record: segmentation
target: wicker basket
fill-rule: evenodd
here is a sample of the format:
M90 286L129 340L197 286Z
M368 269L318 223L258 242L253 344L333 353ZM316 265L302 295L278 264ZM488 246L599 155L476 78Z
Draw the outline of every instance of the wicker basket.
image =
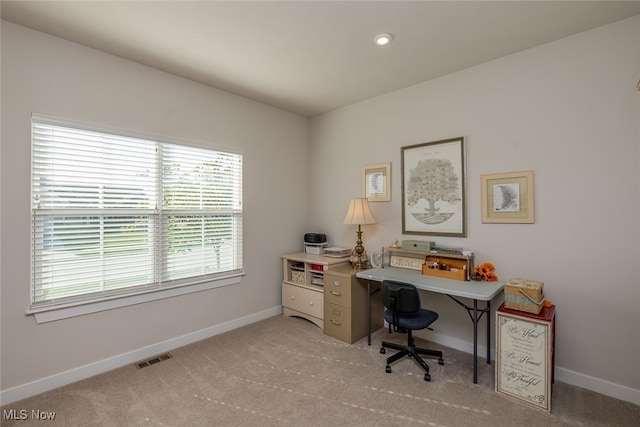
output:
M291 274L291 280L296 283L301 284L305 284L305 272L303 271L293 271L292 269Z
M540 313L543 307L544 299L544 283L539 281L518 278L514 278L505 283L504 287L505 297L505 307L509 309L517 310L536 314Z

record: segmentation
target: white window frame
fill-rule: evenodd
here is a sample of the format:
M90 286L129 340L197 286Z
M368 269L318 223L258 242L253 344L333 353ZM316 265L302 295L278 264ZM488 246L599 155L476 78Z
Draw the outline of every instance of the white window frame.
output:
M32 205L31 255L30 306L26 313L34 315L38 323L47 322L167 298L239 283L244 273L242 266L242 155L240 151L208 146L135 132L33 113L31 122L77 129L92 132L97 132L120 137L141 139L158 144L158 150L161 154L164 147L173 146L178 147L189 147L234 155L240 162L240 186L234 193L236 204L240 207L233 212L239 219L239 229L233 235L238 248L235 253L237 258L233 265L237 267L227 271L220 271L213 274L206 274L180 278L173 280L163 279L139 289L133 287L125 288L120 292L110 292L103 295L89 295L89 298L78 297L69 300L63 299L59 301L36 301L35 293L35 261L38 250L43 251L42 247L36 247L36 217L40 214L34 184L32 183ZM173 205L169 211L161 206L149 209L155 212L156 222L164 223L162 218L169 214L180 214L189 215L195 212L193 208L182 209ZM163 193L162 173L158 172L157 198L161 198ZM162 153L156 161L158 171L162 170ZM154 264L154 270L163 269L163 275L166 268L163 261L161 266ZM150 241L158 238L158 233L148 232ZM32 151L32 181L34 177L34 155ZM162 238L167 237L168 231L160 230ZM96 209L97 214L106 215L101 209ZM58 209L59 213L65 216L64 209ZM160 254L161 259L166 261L166 255ZM153 252L161 252L158 247Z

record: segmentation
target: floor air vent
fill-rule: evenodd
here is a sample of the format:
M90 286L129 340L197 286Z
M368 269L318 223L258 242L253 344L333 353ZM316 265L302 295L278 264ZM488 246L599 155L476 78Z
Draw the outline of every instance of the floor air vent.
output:
M156 364L165 360L171 359L173 356L169 353L165 353L165 354L157 356L148 360L140 362L138 362L135 364L138 369L142 368Z

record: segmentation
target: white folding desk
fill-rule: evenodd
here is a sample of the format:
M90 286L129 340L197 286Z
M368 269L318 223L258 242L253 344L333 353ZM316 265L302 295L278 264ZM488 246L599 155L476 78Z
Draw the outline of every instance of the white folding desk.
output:
M373 295L371 291L371 281L382 282L386 280L393 280L413 284L419 289L444 294L466 309L473 323L473 354L474 365L473 382L477 384L477 342L478 322L486 312L487 324L487 363L490 363L491 300L503 290L504 284L499 282L463 281L440 278L426 275L422 275L421 271L394 267L382 267L367 270L363 270L356 273L356 277L367 280L368 292L369 329L368 344L371 345L371 299ZM460 301L457 297L473 299L473 307L469 307ZM478 301L485 301L485 308L478 308Z

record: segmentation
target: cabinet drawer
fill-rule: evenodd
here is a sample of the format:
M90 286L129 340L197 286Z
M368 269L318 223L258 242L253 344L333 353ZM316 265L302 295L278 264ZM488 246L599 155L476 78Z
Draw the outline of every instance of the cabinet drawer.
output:
M349 343L353 343L354 341L352 334L352 316L351 309L340 305L325 302L324 332L328 335Z
M323 292L312 290L289 284L282 284L282 300L285 307L322 319L323 317Z
M330 303L337 304L347 307L351 307L352 293L352 277L346 277L329 272L325 272L324 283L325 300Z

